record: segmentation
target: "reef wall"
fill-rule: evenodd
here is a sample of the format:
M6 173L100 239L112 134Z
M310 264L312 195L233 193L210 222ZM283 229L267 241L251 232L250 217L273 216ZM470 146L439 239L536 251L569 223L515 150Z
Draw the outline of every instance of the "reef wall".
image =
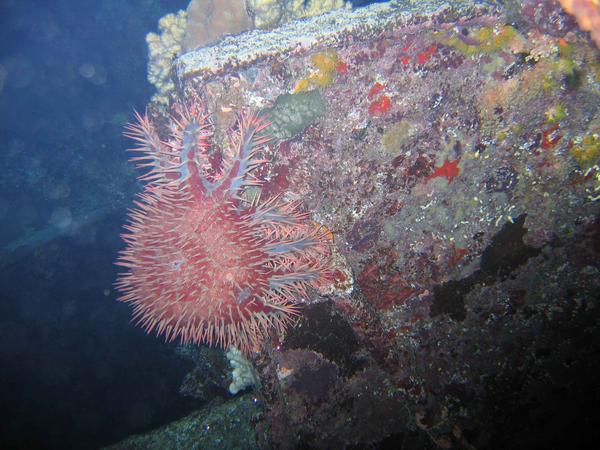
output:
M305 307L299 324L278 341L276 336L254 360L261 379L264 414L257 423L258 446L293 449L300 441L309 448L339 448L396 441L406 448L516 448L565 437L576 445L579 415L566 419L557 405L568 404L577 409L596 400L586 393L599 366L592 354L598 350L598 320L600 229L600 54L590 39L555 2L514 2L493 6L428 1L379 4L353 11L341 10L267 31L253 30L178 57L174 71L177 96L185 98L192 91L201 95L212 115L218 135L234 124L237 112L256 109L268 118L273 139L265 156L272 163L260 176L263 196L281 195L288 200L301 199L315 221L327 227L333 235L338 270L333 288Z

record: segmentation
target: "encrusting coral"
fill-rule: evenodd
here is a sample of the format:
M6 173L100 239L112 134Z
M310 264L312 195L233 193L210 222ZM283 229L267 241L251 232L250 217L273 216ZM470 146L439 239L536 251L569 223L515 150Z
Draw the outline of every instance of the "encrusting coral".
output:
M187 17L188 17L183 40L183 51L190 51L196 48L214 43L226 34L237 34L253 28L253 22L246 9L245 0L192 0L187 9Z
M174 84L171 79L171 71L174 58L181 53L183 39L186 27L187 15L186 11L180 11L175 14L169 14L161 18L159 22L159 33L149 33L145 36L148 47L149 64L148 62L148 81L156 87L157 92L153 97L154 101L165 104L168 103L168 95L174 88Z
M315 16L342 7L351 8L351 4L340 0L314 0L306 2L302 0L192 0L185 11L168 14L159 20L159 33L149 32L146 37L149 58L148 69L148 81L156 87L157 91L152 100L162 104L168 104L170 94L175 87L171 77L173 62L177 56L197 48L213 44L226 35L236 34L255 28L272 28L282 23L296 19ZM248 12L252 12L252 18Z

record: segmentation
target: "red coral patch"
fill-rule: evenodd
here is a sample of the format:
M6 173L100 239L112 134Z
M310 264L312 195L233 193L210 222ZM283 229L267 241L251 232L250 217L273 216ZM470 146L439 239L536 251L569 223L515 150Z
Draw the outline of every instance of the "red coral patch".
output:
M371 103L368 110L370 115L375 116L383 115L390 110L392 105L391 100L387 95L383 95Z

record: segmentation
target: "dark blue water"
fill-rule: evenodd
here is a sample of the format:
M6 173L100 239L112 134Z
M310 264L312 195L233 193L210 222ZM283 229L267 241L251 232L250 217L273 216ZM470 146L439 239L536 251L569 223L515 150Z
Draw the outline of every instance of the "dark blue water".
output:
M130 307L115 301L114 282L117 270L113 263L122 243L119 236L128 206L136 191L135 176L124 150L129 145L122 136L122 126L134 109L142 110L154 91L146 80L146 32L155 31L159 17L185 7L187 1L132 0L128 1L56 0L51 1L3 0L0 4L0 373L0 448L97 448L179 417L197 406L176 393L187 367L166 345L130 325Z

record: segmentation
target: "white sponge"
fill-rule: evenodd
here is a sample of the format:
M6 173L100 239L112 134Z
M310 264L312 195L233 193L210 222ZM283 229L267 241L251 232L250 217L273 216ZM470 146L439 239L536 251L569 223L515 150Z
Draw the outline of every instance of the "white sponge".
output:
M230 393L234 395L249 386L259 386L259 379L257 374L249 360L245 357L241 351L234 347L232 347L227 351L226 355L233 370L232 373L232 382L229 386Z

